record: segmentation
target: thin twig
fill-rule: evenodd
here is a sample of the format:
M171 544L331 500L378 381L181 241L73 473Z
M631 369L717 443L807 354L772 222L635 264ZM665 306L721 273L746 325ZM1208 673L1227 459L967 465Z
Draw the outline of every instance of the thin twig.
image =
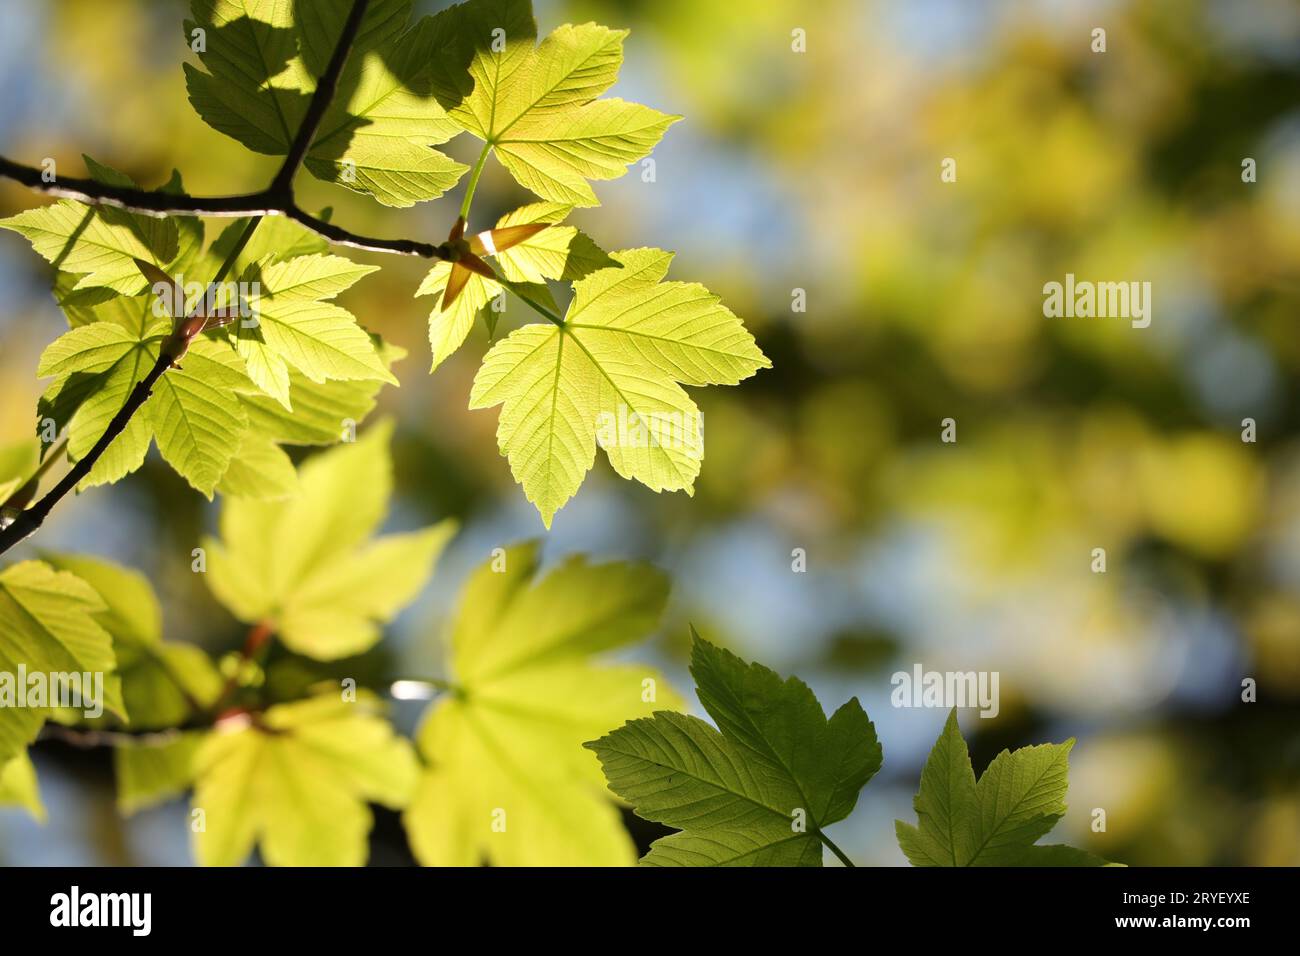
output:
M45 723L38 736L38 740L56 740L81 749L124 746L161 746L174 741L186 733L212 730L222 723L237 723L250 720L249 714L230 712L215 720L208 719L191 721L169 728L153 730L114 729L110 730L67 726L55 723Z
M260 622L250 629L240 653L239 660L209 710L215 714L221 714L226 705L237 691L244 667L258 655L274 636L274 627L268 622Z
M358 234L311 215L298 206L292 195L268 189L255 193L215 197L198 197L185 193L165 193L100 183L89 179L62 177L50 183L43 179L41 170L0 157L0 177L11 179L37 192L56 197L76 200L89 205L108 205L148 216L161 217L172 215L233 218L278 215L290 218L333 243L363 250L446 260L449 254L445 244L436 244L407 239L383 239Z

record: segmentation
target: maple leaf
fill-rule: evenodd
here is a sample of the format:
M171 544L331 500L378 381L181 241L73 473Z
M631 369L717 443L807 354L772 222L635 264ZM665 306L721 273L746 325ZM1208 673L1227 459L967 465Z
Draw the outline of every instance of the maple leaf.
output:
M1068 756L1075 740L1021 748L1013 752L1002 750L976 782L966 744L953 709L927 760L914 804L919 819L916 826L896 820L897 841L910 861L917 866L1104 866L1105 860L1067 845L1036 845L1036 841L1047 834L1065 814L1064 798L1068 785Z
M22 752L55 708L35 705L17 706L17 699L7 700L4 695L18 693L16 683L20 668L28 674L102 674L103 700L95 701L124 720L126 713L111 638L93 616L106 608L95 589L68 571L60 571L41 561L24 561L0 570L0 674L7 678L0 688L0 765Z
M224 721L199 744L192 758L196 783L191 806L203 813L204 827L193 832L194 855L202 866L232 866L242 864L257 843L266 862L278 866L359 866L365 862L372 819L367 801L399 809L407 803L419 769L410 743L395 734L388 722L378 715L376 700L363 693L356 702L343 702L335 692L301 701L276 705L247 721Z
M443 56L433 76L433 87L452 121L485 142L485 152L492 152L520 185L544 199L585 207L599 204L588 181L615 179L652 150L669 126L681 118L616 98L597 99L617 80L626 31L609 29L592 23L559 26L537 46L537 30L529 0L469 0L434 17L443 50L457 50L458 56Z
M809 686L794 677L784 681L765 666L745 662L693 635L691 670L702 705L717 724L717 730L697 717L666 712L633 721L585 745L598 755L612 790L631 803L638 815L682 830L655 842L641 863L666 866L821 866L823 828L846 817L855 806L859 792L881 766L882 751L873 726L855 697L827 718Z
M509 459L514 476L549 528L555 511L574 495L594 461L598 439L615 471L654 490L691 490L704 453L700 411L680 385L735 384L770 364L738 318L701 284L663 281L673 254L656 249L635 249L612 253L616 266L595 271L574 283L574 298L563 318L553 323L526 324L491 348L475 378L470 398L471 409L503 405L497 433L500 450Z
M221 539L204 538L208 562L207 580L215 596L240 620L250 624L269 623L291 650L319 659L332 659L362 653L380 639L380 625L393 617L423 586L437 557L455 528L449 520L419 531L370 538L386 512L392 486L392 467L387 448L392 430L391 422L379 422L355 443L344 443L307 461L300 469L297 492L282 500L230 499L224 503L220 519Z
M475 571L465 586L450 634L448 662L456 690L433 705L418 734L418 745L427 765L403 820L418 860L427 865L476 865L484 859L495 865L618 865L633 862L634 848L607 793L596 760L581 748L582 741L610 726L653 709L682 705L655 670L642 665L597 663L591 657L629 644L648 632L659 619L667 594L667 579L649 566L627 563L592 565L573 557L539 579L536 544L513 546Z
M124 295L137 295L151 283L136 265L142 261L163 269L190 250L190 242L182 250L175 220L132 213L109 206L92 207L72 200L61 200L49 205L28 210L0 221L0 228L16 232L28 239L36 251L63 272L75 275L70 291L106 289ZM92 179L105 184L137 188L135 181L84 155ZM163 190L180 190L178 176ZM193 225L186 227L192 240Z
M525 206L501 217L493 229L477 235L476 254L493 256L504 278L517 286L526 286L529 293L553 309L557 309L545 283L547 279L575 281L600 268L617 265L588 236L572 226L559 225L574 207L558 203L538 203ZM439 262L430 270L414 295L436 295L437 304L429 317L429 332L433 371L463 344L477 317L483 317L491 332L495 328L489 303L505 292L496 278L446 262ZM448 299L452 277L459 268L462 272L458 294ZM497 236L507 237L498 243Z

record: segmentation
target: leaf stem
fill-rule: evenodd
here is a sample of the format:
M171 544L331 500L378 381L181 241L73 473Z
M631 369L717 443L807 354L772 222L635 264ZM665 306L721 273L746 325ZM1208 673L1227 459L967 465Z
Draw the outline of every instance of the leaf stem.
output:
M460 217L468 221L469 212L480 177L491 149L491 143L485 143L481 152L472 170L460 209Z
M522 290L521 285L505 278L493 268L496 275L496 281L541 315L559 327L563 328L565 323L562 317L543 305L539 303Z
M210 282L209 288L221 282L229 272L242 252L243 252L263 217L256 216L249 219L238 239Z
M270 622L262 621L250 628L241 651L239 660L213 704L208 709L210 713L219 715L238 689L241 672L246 664L254 658L270 641L274 635L274 627Z
M819 838L824 845L832 851L845 867L853 868L856 866L849 857L822 831L818 829L817 833Z

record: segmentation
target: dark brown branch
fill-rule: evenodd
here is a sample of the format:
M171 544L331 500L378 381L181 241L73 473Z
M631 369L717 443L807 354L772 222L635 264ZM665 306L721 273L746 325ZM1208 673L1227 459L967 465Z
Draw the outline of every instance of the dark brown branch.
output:
M52 182L43 181L41 170L0 157L0 177L9 178L33 190L47 195L75 200L91 205L107 205L150 216L248 217L284 215L332 242L362 250L445 260L449 256L445 245L406 239L384 239L360 235L308 214L297 205L291 194L271 188L255 193L215 197L195 197L185 193L164 193L100 183L89 179L62 177Z
M204 199L183 195L130 189L78 178L46 183L40 171L0 157L0 174L38 191L92 204L104 204L156 216L169 215L259 217L266 215L285 215L333 242L370 250L448 259L447 247L404 240L379 240L360 236L311 216L298 208L293 198L292 181L336 92L338 83L370 0L355 0L325 71L321 77L287 157L270 187L260 193ZM165 344L154 367L135 387L92 449L35 505L18 513L10 525L0 530L0 555L37 531L55 505L78 485L151 394L153 386L183 352L188 340ZM251 233L252 222L222 270L232 263Z

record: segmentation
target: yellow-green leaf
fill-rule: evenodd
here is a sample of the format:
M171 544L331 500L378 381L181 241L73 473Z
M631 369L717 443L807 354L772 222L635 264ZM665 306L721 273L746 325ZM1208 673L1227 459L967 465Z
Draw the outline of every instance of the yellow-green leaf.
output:
M221 725L204 740L195 757L196 779L193 808L203 813L204 829L194 832L194 852L200 865L232 866L241 864L257 844L267 864L281 866L359 866L365 862L372 817L367 801L399 809L407 804L419 770L410 742L396 735L368 695L350 703L329 695L271 707L252 721Z
M35 768L26 752L22 752L6 761L0 761L0 807L15 806L26 809L33 818L42 824L46 821L47 815L40 797Z
M191 731L178 734L164 741L144 740L114 747L114 765L117 782L117 806L125 816L159 804L186 791L194 780L196 754L207 736L206 732Z
M542 223L549 224L545 229L519 243L494 253L502 273L507 280L527 286L527 295L548 308L556 309L545 280L550 279L576 280L600 268L617 264L577 228L558 225L574 207L556 203L537 203L522 207L500 218L495 228ZM448 309L441 309L441 299L452 268L449 263L439 262L429 272L416 292L416 296L433 295L436 303L428 318L433 371L463 344L478 316L487 317L488 304L503 292L502 284L472 272L464 288Z
M591 566L577 557L538 578L538 549L532 544L513 547L477 570L466 584L451 632L448 664L457 689L432 706L417 739L427 766L404 820L416 857L427 865L627 865L635 860L635 850L608 795L595 758L582 749L582 741L633 718L682 704L655 669L639 664L601 664L592 656L623 647L645 636L658 622L667 594L667 578L649 566L627 562Z
M459 179L467 167L432 149L458 132L433 93L433 64L440 55L439 38L427 19L407 30L410 0L375 0L369 6L331 102L305 158L305 167L316 177L371 196L389 206L407 206L439 196ZM267 0L195 0L187 34L200 27L206 31L206 50L199 54L204 70L185 65L190 101L205 121L256 152L284 156L296 134L319 77L324 73L352 5L348 0L315 0L297 5Z
M229 496L269 499L285 498L293 494L297 487L297 474L289 457L274 441L250 429L244 436L238 451L217 486L219 492Z
M91 615L111 636L130 728L149 730L178 726L215 701L224 682L208 655L194 645L163 641L162 609L147 579L139 572L99 559L78 555L56 554L43 556L48 565L72 574L95 590L105 606ZM123 723L107 715L85 723L115 725Z
M19 233L29 240L37 252L63 272L77 275L71 289L105 288L124 295L137 295L150 285L135 263L142 260L163 268L178 255L178 233L175 221L131 213L108 206L93 207L69 200L62 200L49 205L25 211L0 222L0 227ZM85 156L92 178L101 182L135 188L137 183Z
M38 561L25 561L0 570L0 699L0 762L7 762L32 740L53 707L36 705L30 697L21 701L17 679L20 667L28 674L43 674L47 686L51 685L50 675L90 675L90 686L83 691L84 710L92 710L96 704L124 718L125 710L110 634L96 621L95 614L106 609L104 602L92 587L74 575ZM93 699L101 687L102 697Z
M636 249L613 253L617 266L596 271L574 283L575 296L561 324L530 324L516 330L490 350L475 379L470 400L471 409L503 405L497 433L500 449L510 462L513 473L549 528L554 513L575 493L593 462L598 441L617 472L656 490L691 490L704 453L701 413L680 385L735 384L769 363L739 319L702 285L663 281L673 254L655 249Z
M469 58L469 81L448 68L435 79L450 118L487 144L518 183L544 199L584 206L599 204L588 181L615 179L654 148L669 126L680 118L618 99L596 99L616 81L622 61L622 45L627 33L590 23L557 27L540 45L534 45L537 33L528 0L469 0L442 15L456 24L454 29L464 57Z
M371 539L387 509L393 481L388 446L392 424L382 421L354 443L344 443L311 459L300 469L297 493L277 501L238 499L225 501L220 520L221 540L205 539L208 561L208 581L218 599L239 619L249 623L270 622L290 649L322 660L359 654L380 639L380 628L419 592L454 527L449 521L417 532Z

